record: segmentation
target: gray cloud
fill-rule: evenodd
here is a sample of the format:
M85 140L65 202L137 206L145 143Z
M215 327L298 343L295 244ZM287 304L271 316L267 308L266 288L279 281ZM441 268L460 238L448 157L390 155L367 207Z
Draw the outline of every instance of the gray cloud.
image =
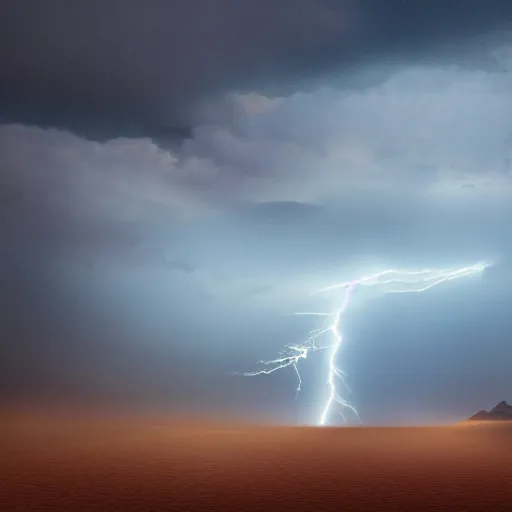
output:
M409 219L415 219L414 210L422 217L445 215L447 221L475 217L475 210L485 219L509 210L511 190L512 126L508 113L512 75L504 70L486 71L449 66L404 65L378 84L363 89L325 87L288 96L268 97L257 93L229 95L215 110L207 109L203 124L194 127L193 136L175 150L162 149L149 139L118 138L100 144L63 131L18 125L3 125L0 132L3 208L19 212L11 218L34 214L44 220L44 211L65 212L69 223L78 218L83 222L139 225L161 221L170 224L209 215L233 212L250 204L311 204L340 215L361 216L374 210L396 225L403 225L402 208L407 208ZM497 53L506 55L511 46L503 45L493 48L488 58L491 63Z
M345 33L350 19L343 2L331 10L316 0L297 2L286 0L254 2L250 0L224 0L214 3L202 0L165 2L154 0L143 6L138 2L117 0L68 3L56 0L44 6L32 0L9 2L4 8L0 29L2 35L0 59L3 69L10 69L2 81L5 94L17 104L9 109L14 117L31 117L20 102L20 98L38 110L42 119L50 117L58 124L69 122L80 125L63 111L68 108L81 117L83 126L88 122L88 109L97 117L102 111L105 125L135 123L150 125L175 125L185 122L191 101L225 88L227 84L250 82L270 68L275 73L289 61L299 57L304 49L320 51Z
M116 381L113 366L94 365L109 348L107 341L90 345L88 340L128 340L116 349L130 351L134 346L170 363L162 371L177 375L174 390L185 372L195 387L186 400L196 401L208 376L247 366L264 356L272 356L287 342L307 331L306 324L293 325L275 317L312 305L310 291L341 278L381 266L453 266L491 257L501 262L487 273L481 289L471 282L465 289L471 308L458 295L460 318L478 314L482 297L501 297L496 310L506 310L505 292L495 293L505 273L512 246L508 220L511 215L511 123L509 114L512 76L506 64L510 43L502 36L470 67L467 54L463 66L434 63L366 64L353 73L372 72L374 79L364 85L334 77L323 85L287 94L233 92L199 105L190 137L171 150L149 138L120 137L99 143L66 131L19 124L0 125L1 225L5 251L1 254L4 303L8 305L9 322L2 324L5 339L15 339L16 357L4 350L4 359L18 369L28 362L21 350L36 364L43 345L52 355L80 348L70 362L89 355L91 376ZM460 338L475 339L495 324L488 306L480 329L474 325ZM229 382L207 392L229 393L210 401L243 400ZM397 317L376 306L372 313L383 325ZM39 363L58 381L60 360ZM382 334L361 332L362 347ZM433 311L440 295L420 303ZM422 339L410 323L407 335ZM389 372L400 370L390 356ZM406 345L402 334L392 346ZM488 346L504 342L497 334ZM139 374L142 389L147 368ZM466 349L456 338L457 351ZM169 381L155 377L164 388ZM31 326L25 318L38 318ZM442 307L451 307L447 298Z
M457 0L433 0L427 3L371 0L223 0L213 3L207 0L150 1L144 4L134 0L78 0L71 4L63 0L52 0L43 4L35 0L5 0L0 21L0 66L4 71L0 80L0 101L4 122L23 122L71 129L97 138L145 135L166 139L183 136L198 101L233 90L295 91L298 84L314 87L318 76L336 69L344 71L358 66L363 59L431 58L433 50L438 61L454 53L459 59L464 50L459 44L476 38L481 46L481 36L494 30L506 28L512 17L512 8L508 0L467 0L462 4Z

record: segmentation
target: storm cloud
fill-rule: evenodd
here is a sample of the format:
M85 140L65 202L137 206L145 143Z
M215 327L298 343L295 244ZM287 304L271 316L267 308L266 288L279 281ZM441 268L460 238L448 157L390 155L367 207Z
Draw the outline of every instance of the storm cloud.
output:
M117 137L120 133L131 136L149 135L163 139L182 136L182 128L189 128L198 102L236 89L248 92L255 90L297 92L297 85L313 87L334 69L342 71L359 67L361 62L375 58L395 61L402 58L449 60L467 44L481 45L481 38L495 31L509 28L512 8L508 0L466 1L463 6L456 0L433 0L427 3L413 3L394 0L383 3L377 0L223 0L213 3L207 0L148 1L143 5L135 0L98 0L69 3L64 0L52 0L43 4L34 0L6 0L0 22L0 64L3 71L0 81L0 100L3 118L7 121L66 127L100 138Z
M467 391L470 385L479 409L503 384L501 357L487 357L491 384L481 389L467 376L469 365L460 361L465 350L478 360L478 338L485 335L489 354L502 351L510 276L512 199L511 36L504 28L511 15L509 2L467 2L464 12L449 1L404 10L393 3L359 2L158 2L143 12L136 2L33 3L26 0L8 4L9 26L0 31L0 60L7 73L0 83L0 101L4 113L0 131L0 183L2 299L4 310L2 357L11 369L2 376L5 386L27 394L40 381L48 393L111 396L142 402L161 401L177 407L214 408L288 419L298 412L288 402L289 375L234 386L222 376L273 354L312 326L283 319L285 314L309 304L311 291L337 279L382 266L458 266L485 260L496 264L480 280L420 302L398 333L390 327L404 303L369 307L377 328L368 330L358 309L347 327L350 337L361 339L361 350L348 349L361 395L354 397L377 423L391 402L372 390L399 364L389 355L386 369L378 369L370 341L388 332L379 354L397 353L411 335L422 348L429 341L427 317L439 318L433 352L409 352L411 373L432 371L441 350ZM403 377L387 380L390 393L403 392ZM449 414L465 414L460 407L447 400L439 407ZM282 393L266 408L269 389ZM312 395L320 389L312 369ZM432 390L430 408L442 398ZM481 310L481 326L469 321ZM454 332L442 335L441 322ZM427 376L418 389L428 389ZM445 313L456 302L452 316Z
M512 75L506 64L512 46L505 36L489 48L484 69L469 69L464 66L404 64L390 72L384 67L380 83L363 87L324 87L287 96L267 96L256 92L245 94L232 93L204 109L204 121L193 127L191 136L174 149L162 148L149 138L118 138L99 143L60 129L4 124L0 129L3 205L19 213L10 217L15 223L33 211L40 227L45 225L44 216L62 212L68 221L96 224L144 225L161 219L171 225L185 219L190 223L207 214L245 218L258 215L258 204L276 204L274 213L278 218L286 204L302 204L324 212L327 223L349 219L351 224L366 223L377 229L375 236L390 237L396 226L413 231L414 222L422 223L432 215L435 226L442 215L455 233L471 224L472 237L485 236L488 230L476 217L496 221L509 210L512 163L512 125L508 113ZM386 233L374 221L375 215L388 224Z

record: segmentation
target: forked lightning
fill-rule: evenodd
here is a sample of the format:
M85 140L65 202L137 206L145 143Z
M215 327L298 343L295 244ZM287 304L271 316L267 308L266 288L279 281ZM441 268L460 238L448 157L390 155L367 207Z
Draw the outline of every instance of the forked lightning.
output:
M428 268L417 270L389 269L353 280L331 285L314 293L340 292L342 296L337 299L339 307L332 312L309 312L295 313L295 315L308 315L325 317L324 325L320 328L310 331L305 341L298 344L287 345L276 359L268 361L260 361L262 368L257 371L236 374L251 377L270 374L288 367L293 368L298 378L297 394L301 391L302 379L299 370L299 364L302 360L306 360L309 354L321 350L329 351L329 363L326 378L328 386L328 395L318 420L318 425L325 425L328 421L334 405L338 405L340 414L345 422L344 410L350 410L359 418L357 411L342 395L339 390L340 385L345 386L345 374L339 367L337 362L338 354L343 338L341 330L341 322L343 316L351 304L351 300L356 289L362 287L377 287L382 294L423 292L442 283L479 273L490 265L486 263L478 263L471 266L453 269L434 269Z

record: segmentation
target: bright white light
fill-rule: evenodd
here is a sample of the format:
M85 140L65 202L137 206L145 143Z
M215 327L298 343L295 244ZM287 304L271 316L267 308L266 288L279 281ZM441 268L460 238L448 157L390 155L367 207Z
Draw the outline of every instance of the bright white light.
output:
M259 361L263 368L257 371L235 374L251 377L270 374L288 367L292 367L298 376L297 394L301 391L302 380L298 366L301 360L305 360L310 353L322 350L329 350L329 363L326 379L328 385L329 393L318 420L318 425L325 425L335 404L339 405L341 415L345 422L344 410L349 409L359 418L357 411L338 391L339 382L344 386L345 373L337 366L337 355L343 339L341 329L341 323L342 317L349 307L354 292L357 287L379 287L380 293L414 293L423 292L439 284L476 274L481 272L491 265L486 263L478 263L471 266L452 269L436 269L428 268L417 270L390 269L361 277L357 279L331 285L319 290L314 294L340 291L339 306L334 312L300 312L294 314L326 317L324 327L310 331L305 341L299 344L287 345L278 358L268 361ZM328 339L324 344L320 344L321 339Z

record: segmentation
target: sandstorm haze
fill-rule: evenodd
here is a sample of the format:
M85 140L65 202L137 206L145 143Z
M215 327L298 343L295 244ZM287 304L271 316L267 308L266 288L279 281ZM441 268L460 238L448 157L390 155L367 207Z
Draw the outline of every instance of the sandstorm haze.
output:
M249 0L148 2L6 0L0 20L0 366L2 400L12 403L59 403L126 407L177 414L212 415L275 423L310 423L316 419L319 397L325 397L325 356L315 353L302 368L303 393L294 401L296 380L292 369L263 378L232 377L230 371L248 371L315 327L314 320L285 315L322 306L310 291L384 267L458 267L484 260L495 264L479 276L451 283L422 294L376 298L352 310L344 323L345 339L340 364L349 375L350 399L367 425L453 422L512 397L510 318L512 271L512 97L512 4L507 0L422 2Z

